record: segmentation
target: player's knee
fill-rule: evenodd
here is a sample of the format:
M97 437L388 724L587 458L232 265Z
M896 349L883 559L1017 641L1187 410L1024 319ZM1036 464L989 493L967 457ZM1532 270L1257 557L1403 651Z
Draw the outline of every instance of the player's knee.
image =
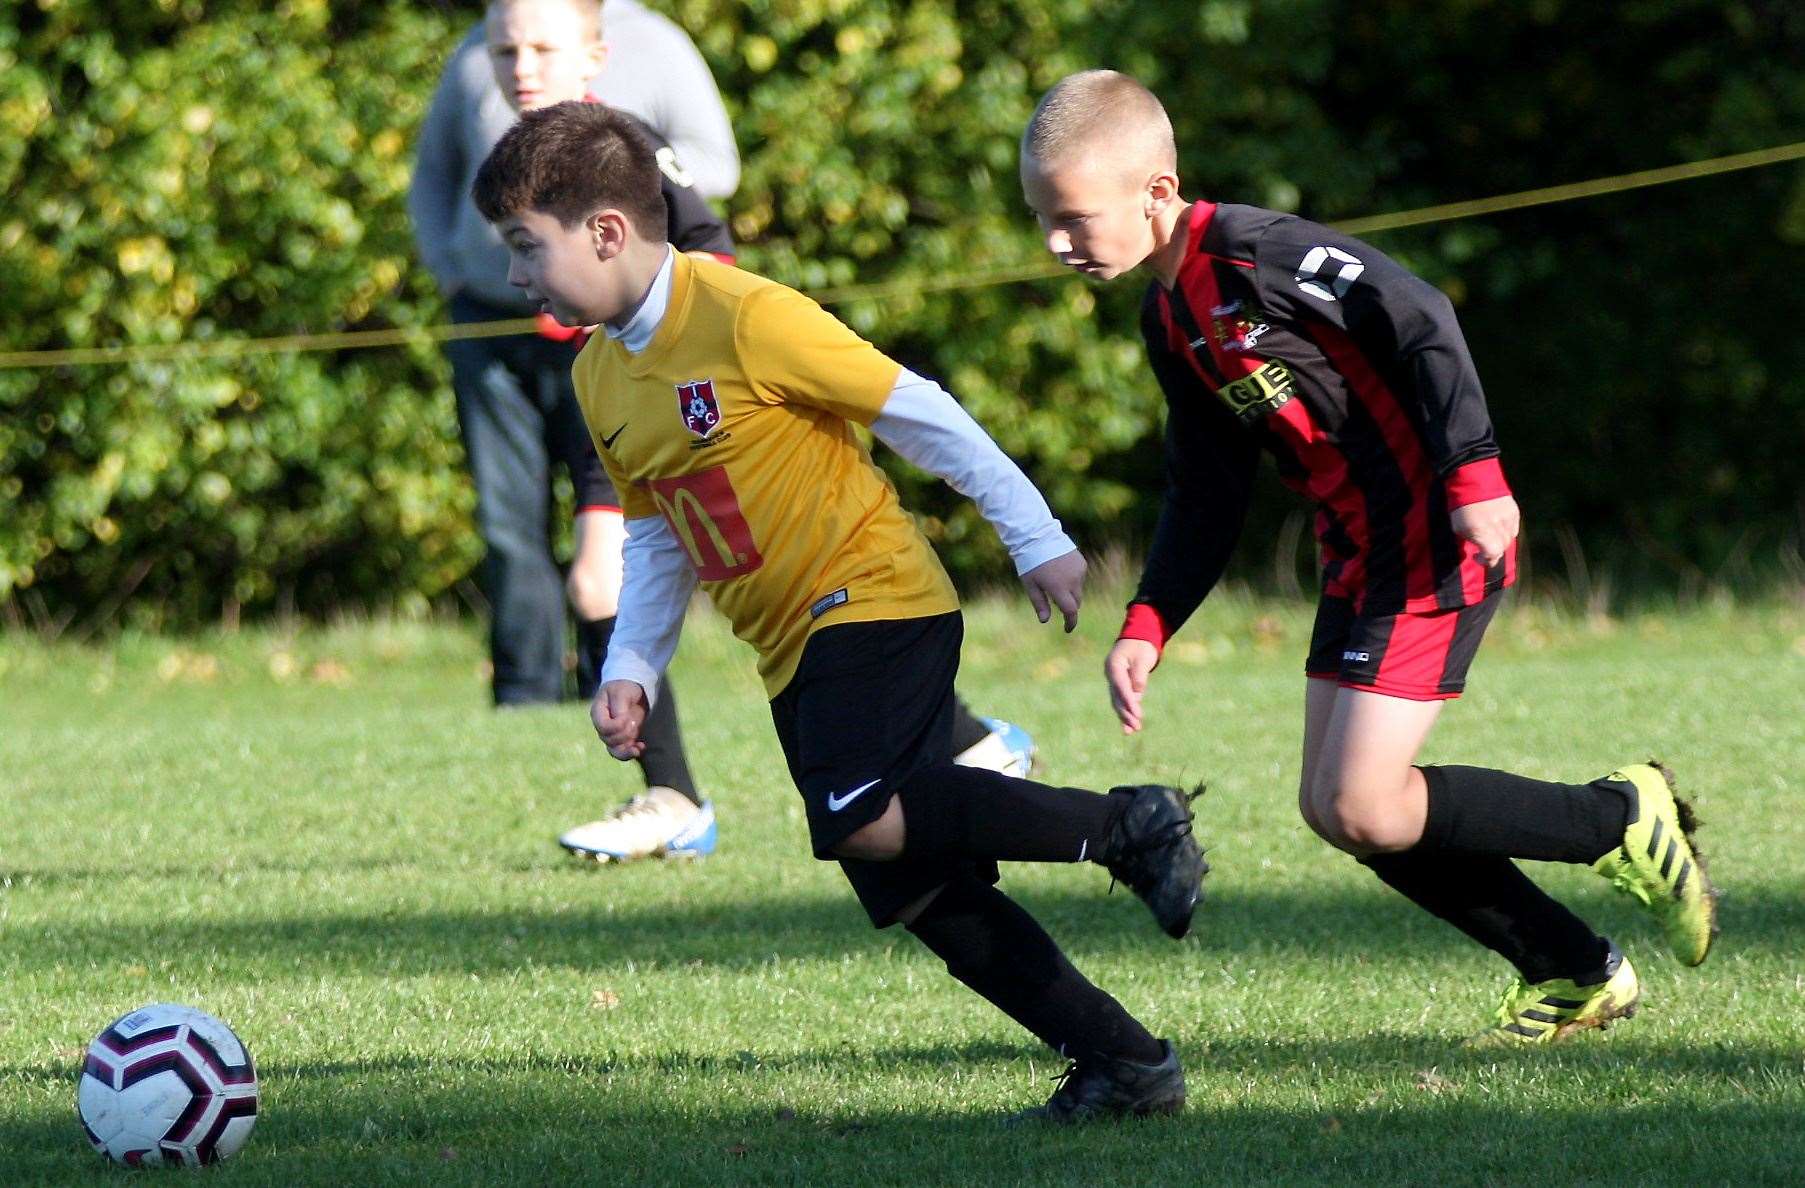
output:
M1360 856L1401 851L1411 848L1419 839L1420 825L1414 828L1403 812L1381 799L1343 795L1336 799L1330 810L1322 815L1320 833L1337 847Z
M614 617L618 611L619 585L607 575L576 566L569 572L566 585L568 601L581 619L591 621Z
M1325 821L1323 815L1316 807L1312 800L1306 797L1300 797L1299 806L1301 817L1310 830L1320 838L1333 844L1339 844L1338 836Z
M1331 840L1325 830L1321 814L1317 807L1315 793L1310 781L1306 778L1300 782L1298 794L1298 806L1300 815L1308 827L1315 833L1326 840Z

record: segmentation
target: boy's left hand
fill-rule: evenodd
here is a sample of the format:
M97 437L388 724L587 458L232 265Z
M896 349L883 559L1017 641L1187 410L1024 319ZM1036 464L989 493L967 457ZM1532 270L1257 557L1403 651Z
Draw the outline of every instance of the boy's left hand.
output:
M1520 519L1518 507L1513 497L1507 496L1471 503L1455 509L1450 515L1451 525L1456 534L1477 546L1480 562L1488 569L1502 560L1510 544L1518 536Z
M1080 552L1075 549L1039 565L1020 576L1040 623L1049 622L1052 607L1056 606L1062 612L1066 633L1073 631L1077 623L1087 565Z

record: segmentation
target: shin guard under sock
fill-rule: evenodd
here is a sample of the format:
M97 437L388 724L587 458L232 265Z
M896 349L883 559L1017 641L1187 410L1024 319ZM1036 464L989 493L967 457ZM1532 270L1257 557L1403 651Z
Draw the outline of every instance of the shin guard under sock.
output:
M904 811L905 855L1014 861L1071 862L1102 859L1113 824L1125 805L1125 797L1045 785L986 770L952 765L941 765L921 770L908 778L896 792Z
M1580 785L1557 784L1496 770L1462 766L1421 766L1428 787L1427 819L1420 848L1570 863L1591 863L1621 843L1630 805L1623 791L1603 781Z
M1447 922L1512 963L1527 982L1537 983L1555 978L1570 978L1583 984L1605 965L1610 943L1534 884L1513 862L1503 856L1466 853L1431 852L1415 849L1400 853L1380 854L1361 859L1381 880L1420 907Z
M949 882L907 928L946 963L948 972L1064 1056L1094 1055L1156 1064L1165 1055L1162 1045L1112 997L1092 984L1074 967L1052 939L1027 912L998 889L966 875Z

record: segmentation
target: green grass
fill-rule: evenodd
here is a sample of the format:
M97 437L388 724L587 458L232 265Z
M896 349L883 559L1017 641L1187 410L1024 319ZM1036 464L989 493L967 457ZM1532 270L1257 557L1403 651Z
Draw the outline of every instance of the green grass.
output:
M1805 1154L1805 812L1805 613L1797 604L1587 621L1516 607L1495 624L1467 697L1444 716L1427 756L1577 780L1655 752L1672 761L1706 823L1702 839L1723 894L1721 943L1704 969L1683 970L1662 952L1654 925L1584 870L1537 866L1545 884L1620 940L1644 974L1645 1010L1633 1021L1547 1052L1471 1055L1456 1045L1492 1008L1507 970L1306 834L1293 809L1307 610L1224 597L1180 638L1154 680L1146 734L1127 740L1112 725L1098 672L1115 605L1099 597L1077 637L1035 626L1024 605L987 600L972 610L962 688L979 710L1016 718L1037 736L1054 782L1210 781L1200 821L1216 869L1192 938L1175 945L1096 867L1008 868L1004 880L1093 977L1182 1050L1192 1104L1180 1120L1050 1133L1000 1130L998 1115L1043 1099L1061 1062L948 978L904 931L871 931L832 866L812 861L748 655L714 618L694 615L678 670L692 761L723 815L721 851L705 864L599 869L564 860L552 836L633 790L632 770L606 760L577 707L496 714L488 709L474 631L403 623L70 649L0 638L0 1184L119 1182L83 1142L72 1113L79 1050L103 1023L142 1002L187 1001L228 1019L259 1059L264 1111L249 1147L209 1183L636 1183L1796 1182Z

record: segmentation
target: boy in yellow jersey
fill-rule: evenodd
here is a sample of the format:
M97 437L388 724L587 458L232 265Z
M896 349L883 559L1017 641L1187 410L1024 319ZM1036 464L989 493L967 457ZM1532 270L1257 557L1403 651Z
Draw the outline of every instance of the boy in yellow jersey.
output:
M974 499L1002 536L1042 622L1056 609L1074 627L1086 564L1032 485L939 386L898 366L800 293L728 266L676 253L666 241L653 151L622 118L602 106L567 103L524 114L478 170L474 200L511 249L510 279L564 325L601 324L574 367L579 402L621 499L628 530L621 606L591 716L614 756L633 758L696 581L756 651L780 742L805 805L815 856L839 862L875 927L901 922L945 962L950 973L1074 1062L1049 1103L1026 1116L1060 1121L1178 1111L1185 1091L1176 1052L1085 979L1030 916L996 888L998 860L1100 863L1143 898L1170 936L1187 931L1205 869L1182 792L1150 784L1100 793L1044 785L951 763L952 690L963 626L946 573L853 432L856 424Z

